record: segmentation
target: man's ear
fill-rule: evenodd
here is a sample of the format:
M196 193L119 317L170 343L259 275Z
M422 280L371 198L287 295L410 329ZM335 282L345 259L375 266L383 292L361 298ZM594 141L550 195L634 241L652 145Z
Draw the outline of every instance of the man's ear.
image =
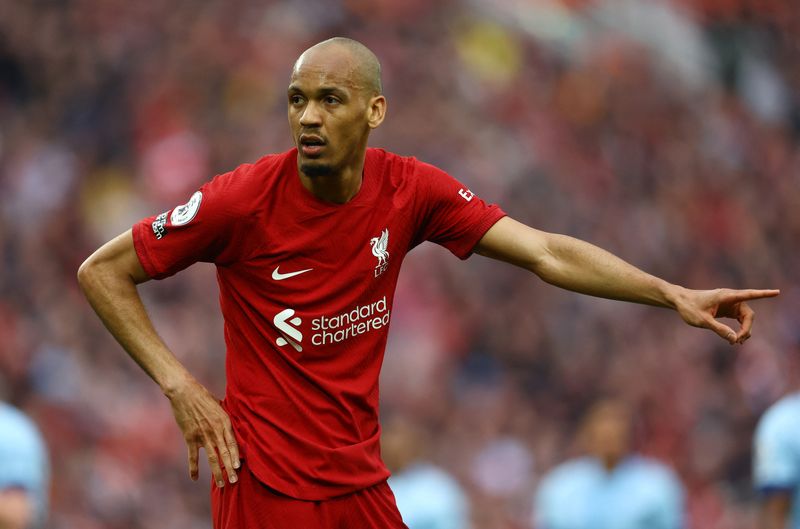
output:
M387 108L387 103L386 98L382 95L372 96L369 102L367 110L367 120L368 126L372 129L377 128L384 120Z

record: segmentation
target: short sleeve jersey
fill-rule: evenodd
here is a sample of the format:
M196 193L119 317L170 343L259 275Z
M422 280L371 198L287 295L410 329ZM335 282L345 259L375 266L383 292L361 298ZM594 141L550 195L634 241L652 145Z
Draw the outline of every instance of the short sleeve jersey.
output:
M33 527L40 527L44 525L48 506L49 478L49 464L46 447L37 427L27 416L15 408L4 403L0 403L0 493L6 489L21 489L28 493L34 505L35 513Z
M296 149L270 156L214 178L193 195L186 204L137 223L133 229L134 248L145 271L153 278L165 278L199 260L216 264L225 334L227 387L224 404L231 417L246 464L262 482L292 497L315 500L339 496L377 483L389 477L379 455L378 380L386 342L394 292L402 260L411 249L425 240L439 243L464 260L484 234L504 214L497 206L489 205L443 171L412 158L401 157L379 149L367 149L361 189L347 204L334 204L319 200L301 185L297 170Z
M791 495L792 501L791 528L800 529L800 393L795 393L780 400L768 409L760 420L755 433L754 444L754 479L756 487L764 494L783 493Z
M596 458L585 457L569 461L557 467L543 478L536 495L534 521L534 526L540 529L679 529L684 527L684 488L672 470L659 462L634 455L626 459L609 473Z

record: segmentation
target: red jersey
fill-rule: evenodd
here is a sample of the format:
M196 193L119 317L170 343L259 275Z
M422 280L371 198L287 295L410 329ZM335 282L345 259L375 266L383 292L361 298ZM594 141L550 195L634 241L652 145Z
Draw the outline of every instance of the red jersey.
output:
M241 451L255 475L266 485L297 499L324 500L361 489L386 479L389 473L379 457L378 380L386 343L394 292L402 260L411 249L427 239L442 245L464 260L484 233L505 214L496 206L487 204L443 171L412 158L401 157L379 149L367 149L361 188L349 202L340 205L321 201L303 187L298 174L296 148L282 154L271 155L214 178L193 195L187 204L137 223L133 228L134 247L145 271L153 278L165 278L198 261L216 263L224 325L227 385L224 405L231 417Z

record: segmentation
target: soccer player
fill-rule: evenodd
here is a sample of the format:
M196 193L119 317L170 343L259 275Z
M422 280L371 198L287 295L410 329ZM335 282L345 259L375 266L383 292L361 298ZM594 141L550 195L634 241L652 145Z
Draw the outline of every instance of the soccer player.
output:
M464 260L475 252L528 269L549 283L586 294L674 308L688 324L711 329L733 345L749 338L754 314L745 301L779 294L773 290L689 290L648 275L607 252L569 237L541 232L510 219L496 205L488 205L465 186L432 165L366 146L370 132L383 122L388 104L382 93L379 61L368 48L350 39L334 38L307 49L295 62L287 94L288 119L296 148L241 166L206 183L184 205L143 220L96 251L79 269L78 278L86 297L114 337L159 386L168 399L187 443L190 476L198 477L198 449L203 446L213 475L212 506L215 528L404 527L386 482L388 473L379 456L378 376L384 351L397 277L405 254L423 241L434 241ZM226 344L226 395L221 404L187 372L156 333L137 292L136 284L169 276L198 261L213 262L217 268ZM736 318L742 325L737 332L715 318Z
M42 527L45 522L48 504L49 476L49 466L46 447L37 427L28 417L19 410L0 401L0 529L30 529Z
M470 507L467 493L453 476L444 469L437 466L428 459L427 452L429 434L404 417L398 415L383 423L381 457L393 474L388 481L403 519L409 529L470 529Z
M756 429L754 440L754 481L757 488L763 496L761 516L763 529L800 529L800 345L791 351L782 359L787 362L782 366L789 379L789 386L795 390L774 403L763 415Z
M583 442L587 455L561 464L544 477L537 492L535 503L534 524L537 529L679 529L684 527L684 488L672 470L659 462L631 453L632 416L630 410L621 402L610 399L597 402L584 418L581 430Z

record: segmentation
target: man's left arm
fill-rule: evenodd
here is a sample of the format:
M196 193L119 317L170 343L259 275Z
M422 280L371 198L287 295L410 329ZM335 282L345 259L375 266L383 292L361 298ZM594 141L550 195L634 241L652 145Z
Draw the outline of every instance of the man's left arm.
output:
M754 313L745 301L779 295L779 290L734 290L730 289L694 290L678 286L646 273L612 254L586 242L567 236L539 231L505 216L491 227L474 248L475 253L510 263L531 271L550 284L584 294L675 309L686 323L693 326L710 329L732 344L742 343L750 337ZM733 318L740 322L738 333L715 318Z

